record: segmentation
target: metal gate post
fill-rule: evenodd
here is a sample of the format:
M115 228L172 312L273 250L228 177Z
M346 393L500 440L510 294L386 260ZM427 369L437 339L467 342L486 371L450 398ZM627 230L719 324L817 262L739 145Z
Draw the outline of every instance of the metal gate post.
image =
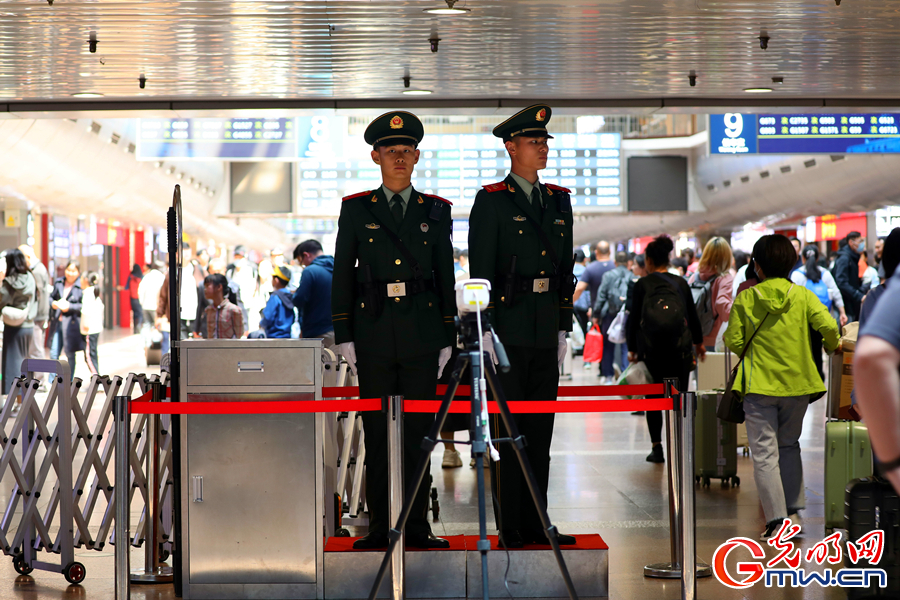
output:
M682 546L682 600L694 600L696 596L696 550L695 537L696 531L695 508L695 489L690 477L694 472L694 413L696 406L696 394L692 392L682 393L682 407L683 411L682 428L682 453L680 457L682 474L688 476L682 478L681 514Z
M117 396L115 400L115 488L115 509L116 517L115 540L115 600L128 600L130 596L130 513L129 509L130 473L130 398L126 396Z
M173 581L173 572L171 567L160 564L159 555L160 541L159 528L160 524L159 505L159 459L160 449L159 445L160 415L151 413L147 418L147 444L146 475L147 495L145 545L145 559L144 569L134 571L130 576L130 580L135 583L167 583ZM150 381L150 389L152 393L151 402L162 402L164 386L160 380Z
M403 507L404 493L403 477L404 473L403 450L403 396L389 396L387 425L388 441L389 514L389 521L392 525L398 522ZM391 559L392 587L392 600L405 600L405 531L401 531L401 536L399 542L396 546Z

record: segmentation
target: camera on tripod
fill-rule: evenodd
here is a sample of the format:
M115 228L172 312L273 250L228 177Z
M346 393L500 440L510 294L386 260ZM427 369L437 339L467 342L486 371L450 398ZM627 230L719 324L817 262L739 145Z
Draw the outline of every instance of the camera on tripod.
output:
M490 332L491 328L486 311L490 303L490 297L491 285L489 281L484 279L468 279L455 283L457 309L459 313L455 320L457 330L464 345L467 350L477 350L480 338L478 327L480 317L483 332Z

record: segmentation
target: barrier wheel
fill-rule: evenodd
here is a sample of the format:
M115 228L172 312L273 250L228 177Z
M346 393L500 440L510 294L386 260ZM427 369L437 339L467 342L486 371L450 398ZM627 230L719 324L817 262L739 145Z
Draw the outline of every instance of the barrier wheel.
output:
M349 530L345 528L339 528L335 530L335 537L337 537L346 538L351 537Z
M22 575L27 575L35 569L33 567L25 562L24 555L23 553L17 553L13 558L13 565L16 572Z
M710 478L705 476L703 478L703 486L709 488L711 484Z
M165 562L169 558L170 554L169 550L164 547L164 544L161 543L159 546L159 562Z
M78 562L73 562L66 566L63 571L65 578L70 584L79 584L85 579L86 571L84 565Z
M740 485L740 478L737 476L733 476L732 479L732 486L737 487L741 486Z
M695 484L700 484L701 482L701 478L698 474L698 476L695 476Z

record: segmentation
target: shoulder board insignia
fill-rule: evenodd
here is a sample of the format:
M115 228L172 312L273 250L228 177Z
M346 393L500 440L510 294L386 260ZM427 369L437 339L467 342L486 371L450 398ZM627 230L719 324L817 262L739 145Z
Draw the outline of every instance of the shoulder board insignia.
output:
M360 197L363 197L368 195L373 192L371 191L364 191L344 197L343 197L342 201L345 201Z
M503 191L507 189L507 184L504 182L492 183L494 184L484 185L483 187L486 191L491 192Z
M434 195L424 195L424 196L444 203L450 206L452 206L452 202L444 198Z
M513 217L513 220L517 222L522 222L526 221L526 217L519 215L520 216Z
M371 224L367 224L364 226L368 229L377 230L375 229L380 229L380 225L379 225L375 223L369 223Z
M564 192L567 193L571 194L571 190L567 188L548 183L544 186L551 190Z

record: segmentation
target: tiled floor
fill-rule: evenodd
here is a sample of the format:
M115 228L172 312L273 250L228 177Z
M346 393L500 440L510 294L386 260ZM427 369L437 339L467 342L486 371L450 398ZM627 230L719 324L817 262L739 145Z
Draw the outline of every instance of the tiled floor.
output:
M624 413L558 415L554 437L549 500L551 518L563 533L600 533L610 546L610 598L659 600L680 597L680 582L643 578L643 565L670 559L665 466L645 462L650 445L645 418ZM732 536L757 537L765 526L753 477L751 458L738 455L739 488L725 488L714 482L709 489L696 486L697 544L699 558L709 562L716 547ZM8 557L0 561L0 599L45 600L76 597L100 599L113 598L113 554L110 545L102 551L76 550L76 558L87 567L87 576L82 586L69 586L60 574L38 571L28 576L17 576ZM442 446L434 454L432 475L440 496L441 515L434 527L436 535L478 534L474 469L468 467L468 448L461 446L465 467L445 470L440 469ZM800 547L808 548L824 536L823 468L824 464L824 405L820 402L813 404L805 420L802 440L807 504ZM761 582L744 591L731 590L709 577L698 582L698 598L845 598L841 588L767 589ZM126 332L106 332L100 347L100 361L105 373L147 372L139 340ZM174 597L172 585L133 586L132 598L167 600ZM577 362L573 384L593 384L596 380L596 370L585 372ZM0 498L5 506L12 484L9 477L0 482ZM132 553L132 566L142 565L143 551L135 548ZM492 531L493 515L488 500L488 526ZM78 376L87 375L83 362L76 369ZM776 551L767 547L767 558L773 557Z

